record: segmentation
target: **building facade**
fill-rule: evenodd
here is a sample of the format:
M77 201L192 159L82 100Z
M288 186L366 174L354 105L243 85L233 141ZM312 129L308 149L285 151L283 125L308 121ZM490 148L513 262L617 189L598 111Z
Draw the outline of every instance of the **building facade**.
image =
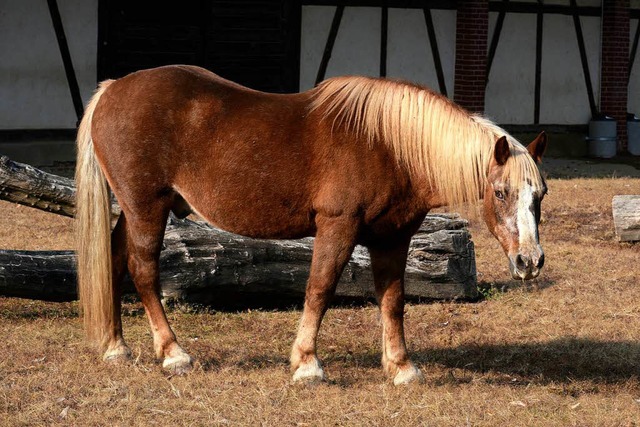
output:
M627 112L640 115L640 64L635 60L639 35L640 0L400 0L396 1L374 0L198 0L169 4L148 1L130 2L122 0L58 0L59 16L78 88L74 90L60 50L60 30L56 31L52 13L45 2L34 3L17 0L5 0L0 17L0 131L75 129L78 100L86 102L99 79L119 77L134 70L172 63L203 65L222 76L260 90L290 92L309 89L324 78L349 73L405 79L434 88L472 111L481 112L497 122L517 129L537 129L552 126L584 128L591 118L602 113L617 119L621 151L625 148Z

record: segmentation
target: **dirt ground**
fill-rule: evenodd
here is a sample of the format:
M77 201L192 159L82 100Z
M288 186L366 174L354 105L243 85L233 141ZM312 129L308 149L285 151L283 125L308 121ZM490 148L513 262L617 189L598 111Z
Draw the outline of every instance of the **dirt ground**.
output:
M611 198L617 194L640 194L640 172L633 161L622 163L547 159L544 164L550 190L542 205L541 241L548 261L539 280L523 283L509 279L506 257L482 224L474 220L470 228L476 246L479 286L484 298L475 302L438 302L406 306L406 328L411 355L425 375L426 384L396 388L380 372L380 327L378 309L372 305L333 308L327 313L320 336L319 351L330 381L314 387L291 385L287 359L300 313L296 310L220 312L169 312L170 321L183 345L197 359L195 372L183 377L168 377L153 358L148 324L138 302L124 303L124 334L135 355L132 364L112 366L102 363L98 354L84 342L76 303L48 303L0 297L0 425L204 425L333 426L337 425L416 426L640 426L640 245L618 242L612 225ZM0 249L66 249L72 247L71 220L0 201Z
M617 162L621 159L603 160L567 159L563 158L552 158L544 159L542 167L551 178L603 178L640 177L640 160L632 157L624 157L624 163Z

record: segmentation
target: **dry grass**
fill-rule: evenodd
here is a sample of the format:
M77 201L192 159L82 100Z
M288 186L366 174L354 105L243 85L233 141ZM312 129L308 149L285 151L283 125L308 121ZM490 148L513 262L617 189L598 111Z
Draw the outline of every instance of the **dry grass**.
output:
M640 179L585 179L549 180L550 193L543 205L542 241L548 262L541 279L528 285L508 280L507 264L501 250L480 224L473 225L479 274L487 299L476 303L438 303L407 306L407 330L411 351L427 377L426 385L396 388L383 378L379 365L380 330L376 307L335 308L327 314L320 337L320 353L331 381L315 387L290 385L287 358L299 315L296 311L221 313L170 313L170 319L184 346L199 360L195 372L185 377L168 378L153 359L148 325L137 303L125 303L125 334L137 359L129 366L106 366L83 341L76 305L0 298L0 330L6 342L0 347L0 425L322 425L338 425L539 426L560 425L597 426L638 425L640 421L640 246L616 243L609 204L614 194L640 194ZM0 248L58 249L71 247L69 220L2 203L4 226L0 227Z

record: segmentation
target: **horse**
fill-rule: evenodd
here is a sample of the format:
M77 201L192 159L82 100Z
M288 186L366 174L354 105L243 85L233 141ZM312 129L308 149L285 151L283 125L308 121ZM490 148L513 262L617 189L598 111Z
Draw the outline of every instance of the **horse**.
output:
M132 353L124 340L121 319L121 281L128 270L150 323L155 353L165 369L179 375L192 369L192 357L178 344L160 300L159 259L166 222L171 211L181 218L193 212L220 229L255 238L286 239L316 236L302 314L290 359L293 381L325 380L325 373L316 353L317 332L345 265L357 243L368 248L382 321L382 366L395 385L422 381L422 374L408 356L404 332L404 272L410 240L430 210L442 206L457 206L482 200L482 217L507 254L513 277L526 280L537 276L545 260L538 236L540 204L547 188L538 168L548 140L543 131L527 148L488 119L472 114L435 92L408 82L357 76L330 78L309 91L293 94L271 94L249 89L196 66L176 65L135 72L119 79L103 81L86 107L77 137L77 246L80 305L87 337L98 345L106 362L130 359ZM123 209L111 232L109 188Z

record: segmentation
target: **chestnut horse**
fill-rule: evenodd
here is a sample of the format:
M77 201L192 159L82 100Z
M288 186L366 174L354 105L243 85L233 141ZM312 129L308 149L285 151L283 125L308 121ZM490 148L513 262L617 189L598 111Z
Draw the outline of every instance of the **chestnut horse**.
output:
M150 321L155 351L166 369L176 373L187 372L193 361L177 342L160 302L159 259L167 217L172 210L180 217L193 211L215 226L247 237L288 239L316 236L303 311L290 359L294 380L323 380L324 373L315 351L320 324L344 267L357 243L366 246L370 253L376 292L382 315L382 365L395 384L420 381L423 376L407 356L403 324L403 277L410 240L430 209L444 205L454 206L484 198L484 218L506 252L514 278L536 278L544 261L538 238L539 206L546 189L537 165L547 144L544 132L526 148L490 121L469 113L435 92L409 83L362 77L331 78L308 92L286 95L261 93L225 80L202 68L177 65L137 72L115 81L104 81L87 106L78 134L77 193L79 291L87 335L102 345L105 360L127 359L131 353L122 336L120 289L126 270L130 273ZM110 231L109 186L123 209L114 229Z

